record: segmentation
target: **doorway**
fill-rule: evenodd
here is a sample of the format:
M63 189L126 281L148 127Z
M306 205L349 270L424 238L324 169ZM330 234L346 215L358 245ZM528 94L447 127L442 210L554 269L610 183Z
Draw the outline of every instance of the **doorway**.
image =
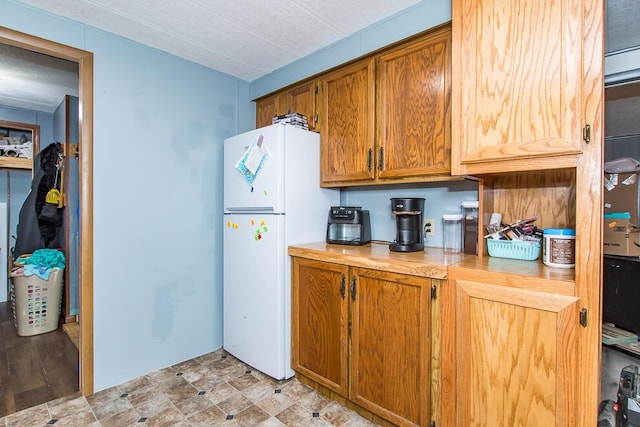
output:
M93 363L93 199L93 171L93 54L89 52L5 28L0 26L0 43L78 63L79 89L79 145L78 159L79 231L78 274L79 292L79 388L81 395L92 395L94 386Z

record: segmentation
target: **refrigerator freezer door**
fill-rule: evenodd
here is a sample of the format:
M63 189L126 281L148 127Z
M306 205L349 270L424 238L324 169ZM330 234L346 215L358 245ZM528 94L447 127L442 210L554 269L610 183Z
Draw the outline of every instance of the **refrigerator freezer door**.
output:
M284 212L283 194L284 170L284 125L273 125L247 132L224 140L224 207L226 212L257 210L269 212Z
M289 378L293 373L286 361L290 352L284 347L290 344L286 339L285 324L285 308L285 288L284 267L286 254L283 239L284 215L255 214L224 214L224 308L223 337L225 350L251 366L277 379Z

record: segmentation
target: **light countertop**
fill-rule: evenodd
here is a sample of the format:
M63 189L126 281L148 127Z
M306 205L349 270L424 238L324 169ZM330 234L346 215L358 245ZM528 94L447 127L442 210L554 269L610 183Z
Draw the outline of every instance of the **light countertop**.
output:
M395 252L389 251L388 244L374 242L361 246L328 244L324 242L290 246L287 253L292 256L359 267L388 271L403 274L440 279L446 279L448 266L458 263L465 259L465 255L461 253L445 253L442 248L426 248L422 251L414 252Z
M393 252L389 250L388 244L374 242L360 246L329 244L322 242L289 246L288 254L293 256L344 265L367 268L417 276L444 279L448 277L448 267L453 267L470 270L481 271L485 274L498 276L506 274L526 280L537 280L552 281L565 283L568 293L573 289L575 278L575 269L565 269L548 267L542 264L541 260L531 261L497 258L487 256L481 257L459 253L447 253L438 247L426 247L423 251L413 252Z

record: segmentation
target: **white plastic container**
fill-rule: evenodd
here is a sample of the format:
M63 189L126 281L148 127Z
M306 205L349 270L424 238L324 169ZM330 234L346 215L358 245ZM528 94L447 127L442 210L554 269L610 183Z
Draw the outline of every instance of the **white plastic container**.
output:
M575 268L575 238L576 234L575 229L550 228L543 231L543 262L546 266L565 268Z
M450 252L457 253L462 251L462 241L463 219L463 214L445 214L443 217L443 248L445 252Z

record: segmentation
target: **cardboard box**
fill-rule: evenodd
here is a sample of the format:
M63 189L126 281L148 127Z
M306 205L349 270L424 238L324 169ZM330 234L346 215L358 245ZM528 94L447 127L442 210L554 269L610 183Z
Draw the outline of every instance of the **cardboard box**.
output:
M634 224L630 222L630 214L626 212L624 213L605 213L604 218L603 249L604 254L612 255L631 256L640 256L640 228Z
M604 177L604 214L629 212L630 216L630 224L640 224L640 195L639 177L638 173L625 173L613 174L607 173Z

